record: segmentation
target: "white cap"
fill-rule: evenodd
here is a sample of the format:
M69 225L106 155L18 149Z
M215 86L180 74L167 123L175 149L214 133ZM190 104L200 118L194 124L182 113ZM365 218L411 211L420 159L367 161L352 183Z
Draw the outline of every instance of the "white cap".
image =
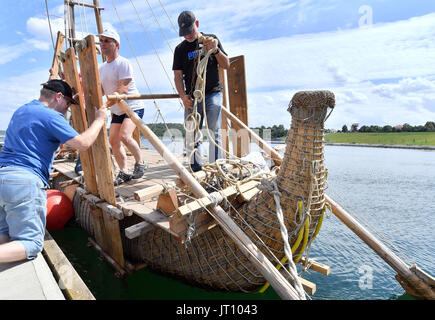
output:
M102 33L98 35L98 37L103 36L116 40L119 44L120 42L120 37L118 33L115 30L111 29L105 29Z

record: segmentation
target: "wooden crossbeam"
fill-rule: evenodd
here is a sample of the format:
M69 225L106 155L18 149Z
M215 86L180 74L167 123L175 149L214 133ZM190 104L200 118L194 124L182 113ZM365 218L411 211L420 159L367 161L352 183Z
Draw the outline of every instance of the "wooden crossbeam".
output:
M179 216L183 216L187 215L191 213L195 213L200 210L201 210L205 207L207 207L212 204L219 204L212 201L210 196L206 196L208 197L203 197L195 200L189 203L178 208L177 213ZM225 189L220 192L213 192L212 195L214 194L223 196L225 198L230 198L238 194L240 190L241 193L251 190L261 183L258 181L250 181L243 184L238 188L235 186L231 186Z
M154 227L152 224L145 221L136 224L129 227L125 229L125 236L129 239L133 239L154 229Z

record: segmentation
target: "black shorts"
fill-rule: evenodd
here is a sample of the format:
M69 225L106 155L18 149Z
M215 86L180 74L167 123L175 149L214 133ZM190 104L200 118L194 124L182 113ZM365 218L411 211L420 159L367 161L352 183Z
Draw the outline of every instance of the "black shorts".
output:
M121 124L125 118L129 118L129 116L125 113L121 115L111 114L111 123L119 123ZM144 109L142 108L143 109L134 110L134 111L142 120L144 113Z

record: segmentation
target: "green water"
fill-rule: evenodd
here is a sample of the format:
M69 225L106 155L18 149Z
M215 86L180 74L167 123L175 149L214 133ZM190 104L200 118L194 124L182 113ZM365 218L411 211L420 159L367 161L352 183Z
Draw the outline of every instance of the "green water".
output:
M133 300L137 299L154 300L196 300L200 299L205 300L279 300L280 298L272 289L268 289L263 294L232 293L224 291L212 291L195 287L167 277L159 275L146 269L142 269L122 279L117 278L114 274L114 269L107 263L99 258L99 253L92 247L87 247L88 239L88 235L78 227L72 226L67 226L63 230L51 231L50 233L86 284L97 300L103 300L107 299L114 300Z

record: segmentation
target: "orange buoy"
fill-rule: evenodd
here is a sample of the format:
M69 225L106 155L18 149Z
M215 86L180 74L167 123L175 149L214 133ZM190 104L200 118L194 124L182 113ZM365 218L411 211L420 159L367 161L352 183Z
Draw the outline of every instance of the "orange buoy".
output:
M62 229L69 220L74 216L74 212L72 203L70 199L62 192L54 189L46 190L47 194L47 212L46 221L47 219L46 227L48 231L57 230Z

